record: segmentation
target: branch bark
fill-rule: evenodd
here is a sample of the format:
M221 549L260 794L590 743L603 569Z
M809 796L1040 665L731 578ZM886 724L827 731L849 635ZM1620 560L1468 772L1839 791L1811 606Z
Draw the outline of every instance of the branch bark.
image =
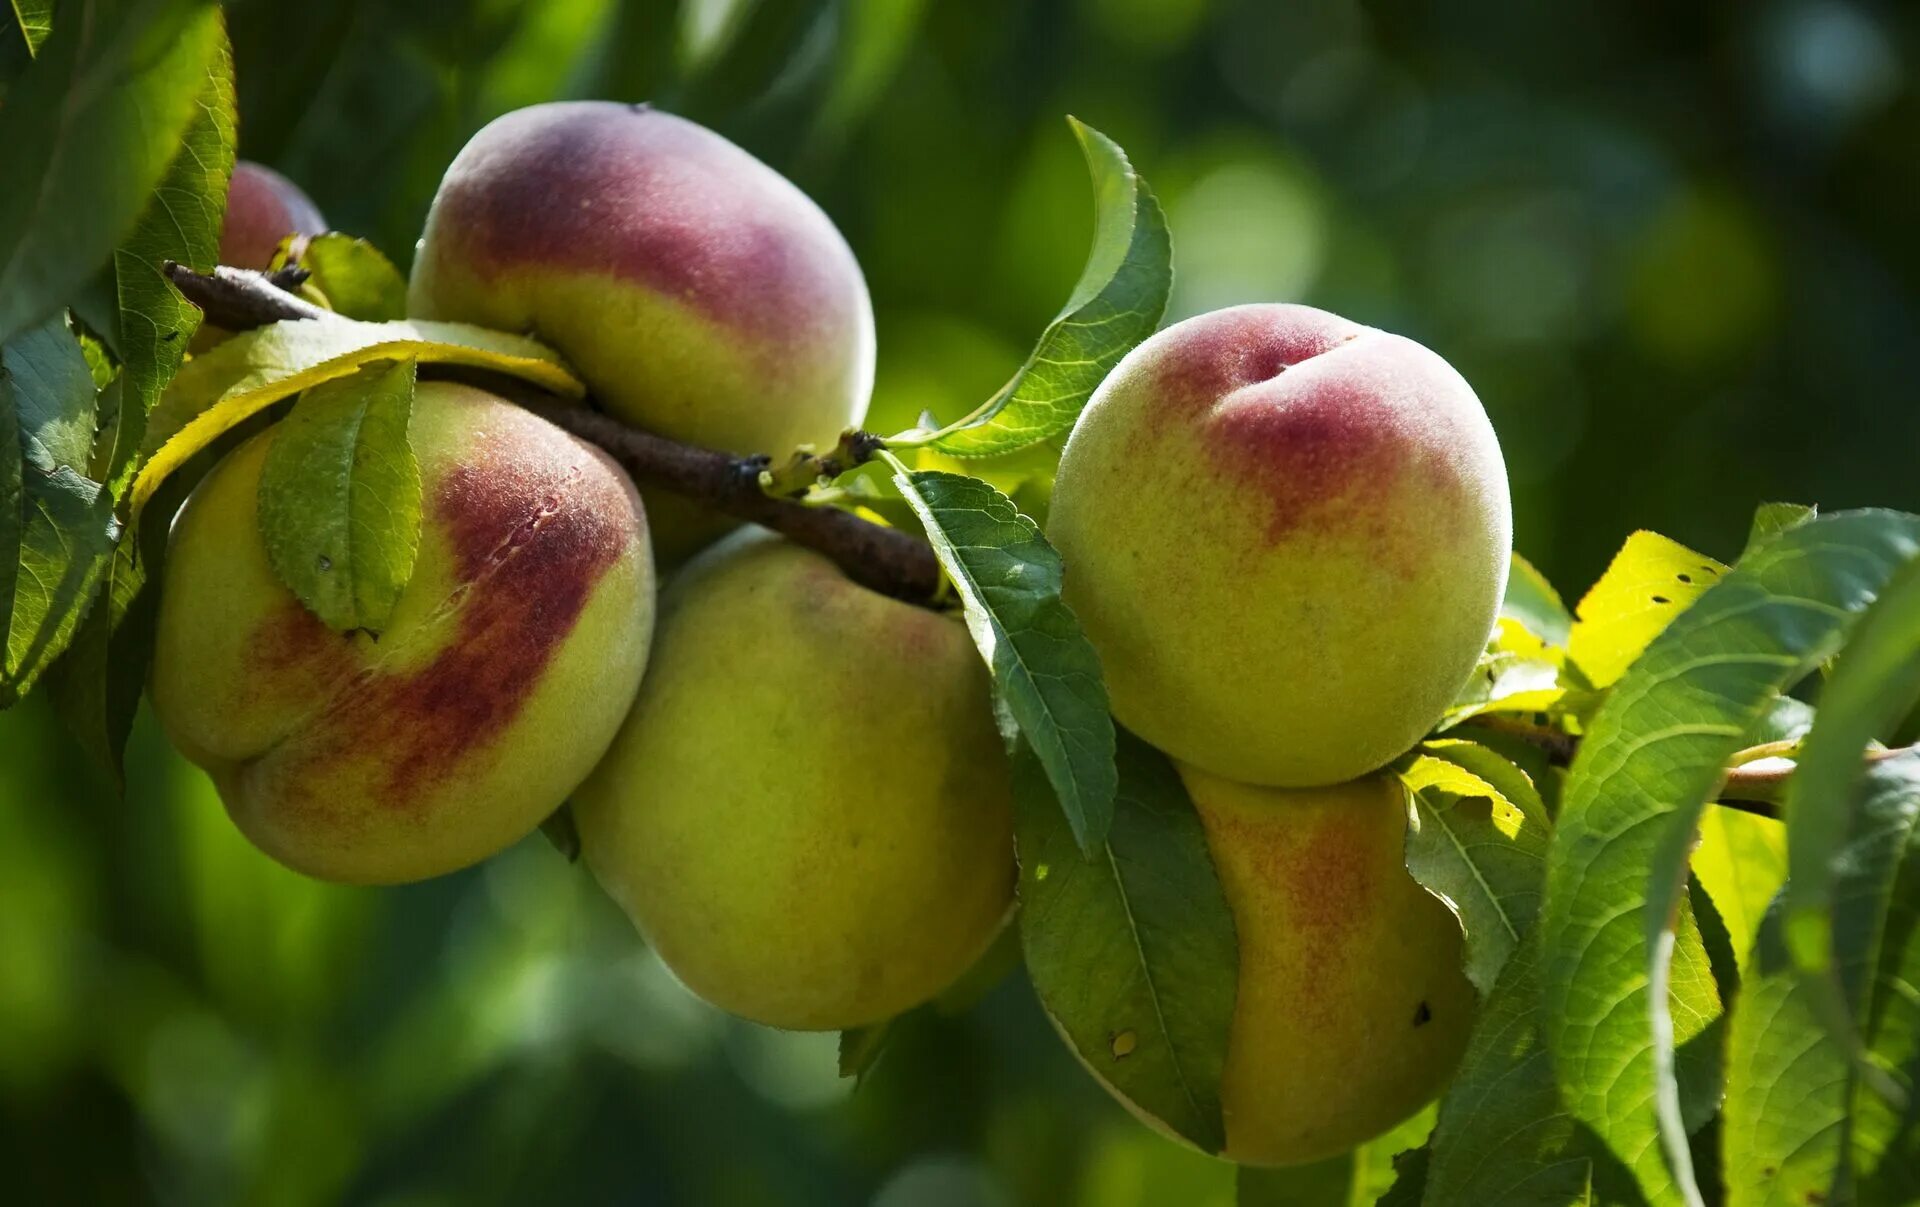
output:
M868 521L838 508L808 505L769 493L761 486L761 475L773 468L767 456L738 456L668 439L626 424L594 408L572 406L526 382L460 367L422 366L422 376L471 382L515 401L575 435L602 448L641 485L669 491L736 518L761 525L834 560L856 583L915 604L931 602L939 592L942 574L932 548L916 535ZM281 321L335 321L337 316L294 295L266 274L222 266L207 275L170 261L162 266L166 276L213 324L238 332ZM774 482L801 490L821 474L832 475L872 457L881 442L867 433L851 433L828 455L798 457L772 471Z

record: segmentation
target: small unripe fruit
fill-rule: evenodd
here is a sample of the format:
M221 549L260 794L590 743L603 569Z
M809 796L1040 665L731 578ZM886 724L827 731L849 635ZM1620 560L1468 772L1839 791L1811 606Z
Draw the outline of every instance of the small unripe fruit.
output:
M263 270L268 267L280 242L290 234L319 235L328 229L326 221L311 199L287 177L266 166L244 160L236 162L229 182L226 212L219 245L219 262L228 266Z
M669 968L693 991L724 1010L791 1030L843 1028L883 1021L936 995L975 963L1008 915L1014 882L1009 765L994 723L986 670L960 620L861 588L825 557L750 530L706 552L686 568L664 596L653 660L633 711L608 756L572 799L585 861Z
M644 513L630 483L605 455L519 407L469 386L420 383L409 428L423 483L423 523L415 569L380 637L329 631L273 574L258 526L257 492L274 427L231 452L197 487L174 524L161 590L151 689L156 716L176 746L212 776L234 821L261 849L292 868L326 879L365 883L409 882L469 865L520 839L564 801L606 749L637 689L649 648L655 594Z
M820 208L789 181L717 133L651 107L599 102L535 105L498 118L474 136L449 168L433 203L413 270L408 308L416 317L464 321L534 335L555 347L575 366L610 413L647 430L704 447L783 458L802 443L827 448L865 415L874 369L873 319L865 280L844 239ZM728 526L677 497L647 495L662 558L678 558Z
M1134 349L1100 387L1078 422L1061 457L1047 532L1065 561L1065 595L1100 655L1114 713L1122 723L1178 759L1246 783L1300 787L1342 782L1382 766L1426 734L1465 684L1494 626L1510 559L1511 515L1505 468L1494 432L1470 387L1443 359L1418 344L1305 306L1251 304L1176 323Z

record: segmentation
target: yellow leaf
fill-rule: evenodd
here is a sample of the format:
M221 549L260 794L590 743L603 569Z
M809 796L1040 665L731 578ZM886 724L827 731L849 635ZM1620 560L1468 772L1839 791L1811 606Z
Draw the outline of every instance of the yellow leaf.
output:
M350 375L371 362L415 358L421 363L457 365L489 370L522 379L566 398L584 397L585 388L558 355L532 339L464 324L416 321L371 323L331 319L280 322L238 335L184 365L150 416L144 462L131 492L132 508L137 515L165 477L228 430L273 403L316 385Z
M1744 974L1763 915L1787 877L1786 830L1780 821L1726 808L1708 808L1701 817L1700 842L1690 861L1694 873L1713 902L1727 928L1739 966Z
M1604 573L1579 604L1569 640L1568 655L1594 687L1607 687L1617 680L1669 623L1689 606L1727 570L1725 566L1659 534L1644 530L1633 533Z

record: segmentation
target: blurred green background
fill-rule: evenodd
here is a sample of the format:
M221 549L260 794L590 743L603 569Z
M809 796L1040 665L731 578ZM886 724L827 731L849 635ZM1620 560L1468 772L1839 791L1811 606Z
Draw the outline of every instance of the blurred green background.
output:
M648 99L716 126L801 182L846 230L871 279L881 334L875 429L959 414L1003 381L1077 275L1091 223L1086 177L1061 116L1072 112L1118 139L1168 207L1179 269L1172 318L1243 300L1304 300L1423 339L1466 373L1492 413L1514 477L1518 545L1574 597L1630 529L1647 526L1728 557L1759 500L1920 508L1920 401L1915 390L1920 8L1827 0L1695 5L1213 0L745 0L470 0L261 3L233 8L243 154L281 167L309 189L332 220L406 261L440 172L471 131L507 108L567 96ZM210 787L141 720L122 801L35 701L0 718L0 1158L10 1202L875 1204L880 1206L1228 1204L1232 1174L1141 1129L1078 1072L1016 972L968 1013L914 1015L861 1090L835 1078L835 1037L781 1034L728 1020L681 992L584 876L536 838L473 872L401 890L350 890L304 881L253 853L229 826Z

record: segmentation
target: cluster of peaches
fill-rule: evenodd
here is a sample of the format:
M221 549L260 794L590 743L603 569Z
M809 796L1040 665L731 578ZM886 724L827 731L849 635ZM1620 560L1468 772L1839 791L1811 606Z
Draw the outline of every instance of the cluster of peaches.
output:
M274 427L236 447L202 480L174 523L163 583L151 698L170 739L212 777L238 826L289 867L336 881L387 884L443 874L495 854L570 801L587 865L676 976L711 1003L774 1027L822 1029L872 1025L936 996L975 963L1009 919L1016 881L1009 768L983 662L958 615L870 592L826 558L668 495L641 494L607 456L526 410L471 385L421 381L409 427L425 495L416 569L383 634L332 632L275 578L258 529L257 490ZM1445 361L1418 344L1299 305L1248 305L1184 320L1135 348L1093 397L1060 457L1046 530L1065 562L1067 598L1100 656L1115 718L1173 759L1198 811L1238 931L1239 986L1222 1089L1230 1158L1263 1164L1313 1160L1375 1135L1432 1098L1459 1057L1474 1011L1455 919L1404 870L1404 791L1379 770L1425 736L1470 676L1496 619L1509 559L1510 507L1499 446L1475 395ZM707 448L782 456L803 445L827 448L865 416L875 357L872 311L860 267L830 219L791 183L719 135L645 105L541 105L495 120L458 155L438 190L411 274L409 312L535 336L563 354L607 411L634 426ZM261 267L283 234L323 228L314 206L283 178L243 163L232 181L222 260Z

